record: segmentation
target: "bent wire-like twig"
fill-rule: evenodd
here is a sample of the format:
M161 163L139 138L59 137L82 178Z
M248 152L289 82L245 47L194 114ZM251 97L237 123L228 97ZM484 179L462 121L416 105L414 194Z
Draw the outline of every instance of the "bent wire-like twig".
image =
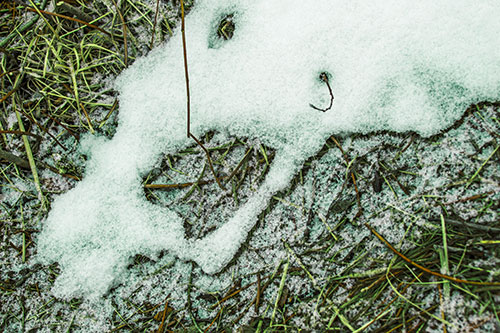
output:
M334 97L332 89L329 83L328 75L324 72L322 72L319 77L321 81L325 82L327 86L331 97L329 106L327 108L323 109L317 107L312 104L309 104L309 106L316 110L324 112L330 110L333 104Z

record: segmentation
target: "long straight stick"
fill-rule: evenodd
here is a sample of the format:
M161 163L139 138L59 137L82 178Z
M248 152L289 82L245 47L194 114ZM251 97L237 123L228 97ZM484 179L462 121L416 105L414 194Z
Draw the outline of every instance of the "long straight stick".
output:
M188 71L187 52L185 30L185 21L184 2L185 1L181 0L181 28L183 49L183 53L185 74L186 89L187 99L187 137L194 139L197 144L203 149L206 154L210 169L219 187L223 190L225 189L216 174L210 156L209 152L199 140L191 133L190 128L190 100L189 77Z

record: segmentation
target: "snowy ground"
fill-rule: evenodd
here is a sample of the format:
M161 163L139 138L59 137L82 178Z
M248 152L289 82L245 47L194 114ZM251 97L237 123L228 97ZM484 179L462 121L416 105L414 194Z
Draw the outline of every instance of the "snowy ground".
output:
M36 43L32 53L23 40L16 39L2 58L2 97L14 89L12 100L3 102L2 130L33 132L44 140L26 139L15 133L2 133L2 210L1 327L5 331L34 330L72 331L145 330L253 330L314 329L385 331L495 331L498 327L498 285L487 284L498 279L498 218L500 189L499 108L493 97L498 96L498 65L492 53L481 57L492 45L475 45L476 60L464 53L445 60L434 58L455 49L450 46L420 54L431 71L418 68L421 78L404 62L407 48L391 49L400 66L379 72L367 73L360 82L376 77L378 85L360 85L367 96L359 103L343 101L343 92L352 92L353 86L338 84L336 80L369 66L370 54L355 64L337 54L335 60L353 66L351 71L336 71L328 59L311 54L303 57L318 60L334 78L335 107L324 114L307 106L317 96L320 104L328 104L328 93L315 68L294 64L316 75L300 89L312 91L310 95L283 90L288 106L275 120L281 126L261 125L270 113L244 118L245 129L237 125L239 107L248 108L255 100L255 87L237 91L222 82L220 95L211 96L211 89L249 58L236 52L252 45L261 54L275 44L250 44L259 31L238 37L238 20L233 38L226 41L215 33L209 39L217 48L232 47L214 73L222 76L204 87L194 82L194 95L207 89L209 94L194 102L220 109L219 101L238 93L235 103L228 103L228 113L204 116L196 113L195 128L211 153L218 174L232 176L222 191L214 182L200 147L169 137L185 128L177 124L163 135L164 123L183 115L182 110L165 113L163 102L184 104L183 83L162 99L155 89L157 73L150 72L141 79L153 85L142 87L160 103L149 105L150 114L136 113L127 98L134 99L125 79L136 78L146 61L132 68L120 82L122 95L119 109L115 109L110 68L120 72L118 55L125 52L123 39L108 46L115 54L110 61L106 52L96 54L97 43L106 43L101 31L77 31L69 39L85 34L89 52L64 51L64 36L54 43L61 45L58 56L43 43ZM262 186L272 186L253 214L255 221L225 233L230 249L215 275L206 274L195 262L178 260L178 256L202 262L199 251L168 245L158 232L166 227L134 229L149 211L175 212L179 223L166 228L165 234L192 245L221 227L260 193ZM223 9L203 1L193 17L203 16L202 10L214 9L220 19L206 18L207 24L223 29L226 21L241 18L241 28L263 25L242 13L265 12L262 23L276 19L263 30L289 29L294 14L236 3ZM129 54L140 55L150 42L156 3L144 4L146 15L130 3L122 3L120 8L128 21ZM387 29L392 14L383 11L361 30L359 24L371 13L352 6L342 10L360 14L359 20L352 19L343 27L363 31L369 46L381 33L372 27ZM108 144L125 137L133 154L122 158L142 171L100 166L94 162L111 151L98 146L122 149L124 143ZM364 224L368 223L401 252L431 271L484 284L473 285L449 281L426 273L398 258ZM115 198L103 209L102 198L122 197L123 188L112 185L120 175L140 184L131 195L140 209L132 210ZM113 4L96 3L76 9L89 15L115 13L114 19L100 25L120 35L121 22ZM66 199L48 219L40 192L51 206L57 195L77 186L72 199ZM168 18L179 9L173 4L161 4L157 36L168 32ZM204 72L194 60L204 60L195 31L187 41L192 48L194 80ZM410 110L401 120L386 117L396 109L384 102L386 97L401 107L408 103L408 91L413 91ZM431 122L414 122L415 111L425 118L441 106L450 108ZM285 174L286 185L268 185L269 173ZM80 134L97 132L101 137L113 138L109 141L92 139L80 140ZM311 120L301 115L295 97L304 99ZM32 148L39 182L35 181L26 146ZM84 192L90 178L98 182L97 192ZM295 47L301 45L308 29L300 27ZM355 124L350 123L367 110L378 110ZM295 63L279 55L270 65ZM282 72L264 78L264 82L289 73L289 65ZM151 184L185 184L160 190ZM13 71L21 64L27 74L20 78ZM422 84L436 84L431 90L412 90ZM40 230L44 261L38 262ZM86 203L87 197L100 198L95 206ZM487 5L476 10L487 19ZM385 50L376 39L373 52ZM138 156L153 158L150 162L136 162ZM50 34L41 30L37 38L45 40ZM492 31L477 23L476 32ZM26 82L14 90L16 77ZM41 28L53 22L40 20L36 24ZM257 130L247 129L250 122L258 122ZM316 131L313 139L302 139L309 132ZM47 11L65 11L50 4ZM461 68L449 67L462 58ZM166 55L156 50L151 59ZM183 227L180 239L174 228ZM279 94L271 92L267 98L278 98ZM421 30L411 37L420 40ZM204 251L222 252L205 246ZM24 51L30 60L22 62ZM421 98L425 91L433 98ZM279 163L293 158L293 164ZM319 21L312 34L322 27ZM417 48L426 44L408 43ZM22 163L10 155L21 156ZM31 17L16 18L25 22Z

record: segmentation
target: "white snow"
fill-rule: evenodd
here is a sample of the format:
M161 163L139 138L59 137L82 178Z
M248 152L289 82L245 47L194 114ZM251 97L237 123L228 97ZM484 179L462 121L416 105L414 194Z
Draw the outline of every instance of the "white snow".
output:
M495 0L476 2L461 0L424 1L378 0L369 2L350 0L284 1L221 1L199 0L187 18L186 25L192 104L192 130L197 137L209 130L216 130L230 136L256 138L277 151L269 173L263 183L223 226L201 240L186 239L181 218L166 208L158 207L145 200L141 177L153 168L162 154L172 153L192 143L186 136L186 101L182 47L179 30L170 41L136 62L118 78L116 86L120 93L119 127L112 140L90 137L82 144L91 157L87 165L85 178L73 189L55 200L38 241L40 259L46 262L59 262L62 272L56 281L55 294L66 299L75 296L98 297L123 278L130 257L137 253L152 254L165 249L184 260L193 260L207 273L217 273L231 260L273 194L284 188L306 159L314 154L332 133L365 133L379 130L414 131L427 137L449 126L474 102L500 99L500 3ZM216 32L220 19L231 13L236 26L234 37L229 41L217 40ZM323 113L313 109L308 104L326 108L330 100L326 84L318 79L321 72L328 72L335 99L331 110Z

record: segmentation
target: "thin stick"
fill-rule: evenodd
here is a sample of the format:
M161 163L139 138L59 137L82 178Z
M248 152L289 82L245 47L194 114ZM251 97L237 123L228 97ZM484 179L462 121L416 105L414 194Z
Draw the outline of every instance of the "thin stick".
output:
M204 146L190 131L190 99L189 78L188 71L187 52L185 32L185 21L184 4L183 0L181 0L181 28L183 49L183 53L185 74L186 89L187 99L187 137L193 138L199 146L203 149L206 154L211 171L217 183L222 190L226 190L222 184L216 174L211 160L209 152Z
M115 97L115 100L110 110L104 118L100 123L99 128L101 128L109 118L114 111L118 105L118 101Z
M42 140L42 137L36 134L34 134L30 132L14 130L0 130L0 133L11 134L15 134L31 136L38 139L38 140Z
M153 47L156 30L157 20L158 15L159 11L159 0L157 0L156 5L156 7L154 21L153 27L151 40L150 45L150 49L154 48Z
M397 255L405 261L425 272L432 275L436 276L458 283L470 284L475 285L483 285L483 286L487 285L500 286L500 282L483 282L464 280L452 277L447 275L432 271L429 269L424 267L408 258L398 251L382 236L372 227L367 223L365 223L365 226L381 241L390 249Z
M15 73L17 73L20 71L18 70L11 70L9 71L0 73L0 78L4 77L3 76ZM1 50L0 51L2 52L7 53L7 51Z
M213 167L209 152L199 140L191 133L189 133L189 136L194 139L199 146L203 149L206 154L210 169L217 183L222 190L226 190L225 189L221 182L219 176L218 178Z
M41 9L37 9L30 7L26 7L25 9L32 12L39 13L47 15L54 16L69 20L85 25L89 27L97 30L110 36L111 36L111 34L103 29L97 26L79 19L56 13L47 11Z
M222 307L218 312L217 314L210 324L204 331L204 332L208 332L209 330L219 317L222 313L222 312L224 309L224 307Z
M89 128L92 134L94 134L94 130L89 116L86 110L83 105L84 104L80 102L80 106L82 110L83 111L89 126Z
M127 68L128 66L128 52L127 33L127 27L123 16L115 0L112 0L118 13L122 22L122 33L124 41L124 63Z
M45 133L51 137L58 145L66 151L67 149L61 142L44 127L37 122L34 118L27 113L21 109L17 110L20 112L27 118L37 126Z
M187 52L185 32L185 21L184 2L185 1L181 0L181 31L182 35L183 53L184 62L185 76L186 89L187 99L187 137L189 138L191 133L190 130L190 97L189 80L188 67L187 56Z
M158 333L162 333L164 329L164 327L163 327L165 322L166 316L168 309L168 296L166 301L164 309L162 313L162 316L161 323L157 331Z
M60 122L55 118L51 116L51 115L47 113L43 110L40 110L43 114L47 116L52 120L58 124L58 125L62 127L71 135L77 140L79 140L79 135L76 134L72 131L66 126Z
M20 86L16 86L1 98L0 99L0 103L2 103L6 100L15 92L16 92L19 87Z
M215 307L220 305L229 299L235 296L252 285L252 283L242 288L240 288L228 295L223 298L214 305L211 307L215 308Z
M5 160L11 163L13 163L20 167L24 169L30 170L30 166L29 162L22 158L16 155L0 149L0 160ZM36 161L37 165L46 168L55 173L65 177L68 178L79 181L80 179L76 176L68 174L62 173L57 169L47 164L42 162Z
M173 184L145 184L143 188L154 189L165 189L182 188L191 186L195 184L200 185L204 185L213 182L213 180L209 180L203 181L199 180L201 181L183 183ZM237 166L229 176L224 176L218 177L215 179L222 180L228 182L236 175L253 148L249 148L243 158Z

